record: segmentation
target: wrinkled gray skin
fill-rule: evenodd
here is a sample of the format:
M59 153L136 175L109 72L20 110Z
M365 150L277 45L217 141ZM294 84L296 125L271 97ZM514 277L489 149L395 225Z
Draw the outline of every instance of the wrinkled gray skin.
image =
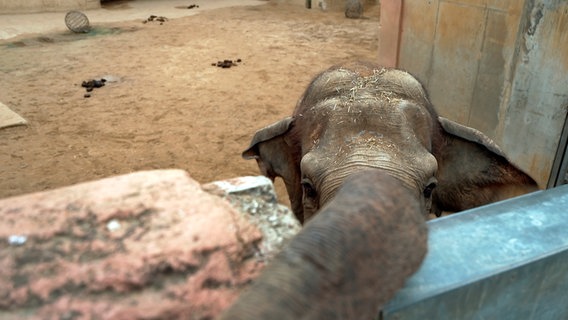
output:
M536 190L537 186L534 180L510 163L496 144L480 132L437 116L422 85L411 75L403 71L383 68L366 62L355 62L333 67L318 75L311 83L297 105L293 115L258 131L253 138L250 147L242 153L245 159L256 159L262 173L272 179L279 176L284 180L294 213L301 222L308 220L325 204L332 199L345 178L364 169L379 169L386 172L414 194L424 215L430 212L438 215L443 211L455 212Z
M438 117L431 105L421 84L407 72L377 67L369 63L356 62L328 69L314 79L300 100L292 116L258 131L243 156L256 159L262 173L272 179L279 176L284 180L294 212L301 222L309 220L303 229L226 312L221 319L371 319L418 268L426 252L426 230L424 216L430 212L458 211L538 189L534 180L511 164L494 143L478 131Z
M369 170L351 175L341 187L336 197L325 206L319 212L265 269L262 274L220 318L229 320L270 319L372 319L377 316L381 306L392 298L398 289L403 286L406 278L417 270L427 250L427 228L419 204L414 195L398 181L380 170Z

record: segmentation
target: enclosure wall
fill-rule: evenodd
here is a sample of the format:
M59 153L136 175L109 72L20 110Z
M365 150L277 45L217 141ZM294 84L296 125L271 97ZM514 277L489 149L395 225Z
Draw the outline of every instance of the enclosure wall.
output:
M568 2L560 0L457 0L449 1L397 0L402 3L399 28L381 29L381 37L386 33L398 35L399 43L396 52L398 66L416 75L428 89L432 101L441 115L484 132L498 143L516 164L531 174L543 188L547 186L566 116L568 105ZM381 6L394 0L383 0Z

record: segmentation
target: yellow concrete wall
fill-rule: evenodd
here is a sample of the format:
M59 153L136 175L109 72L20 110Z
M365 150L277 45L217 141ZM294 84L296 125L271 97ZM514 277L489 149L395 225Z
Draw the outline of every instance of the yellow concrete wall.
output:
M41 12L62 11L78 9L84 10L85 9L91 9L100 8L100 0L0 0L0 14L15 13L30 13Z
M519 166L530 173L543 188L547 185L568 107L568 2L561 0L448 0L403 0L398 66L409 71L422 80L429 92L432 101L441 115L480 130L495 140Z

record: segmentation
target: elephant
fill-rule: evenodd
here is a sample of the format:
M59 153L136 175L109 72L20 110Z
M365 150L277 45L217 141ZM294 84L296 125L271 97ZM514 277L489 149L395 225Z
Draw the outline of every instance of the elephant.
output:
M244 319L373 319L378 313L380 307L392 298L408 277L417 270L427 251L427 227L418 202L413 193L397 180L380 170L364 170L348 177L333 199L312 219L303 228L263 271L259 278L239 296L237 301L222 314L219 319L235 320Z
M372 168L384 170L412 191L420 202L424 214L433 213L438 216L443 212L456 212L538 190L538 186L532 178L510 162L498 146L481 132L437 115L422 84L411 74L402 70L384 68L367 61L355 61L331 67L314 78L299 101L292 115L256 132L249 147L241 154L246 159L255 159L263 175L273 180L280 176L284 181L293 212L301 222L309 220L317 210L332 198L346 177L360 170Z
M419 267L427 251L427 234L426 219L430 213L459 211L537 190L538 186L532 178L510 162L500 148L490 139L480 132L437 115L422 84L413 75L401 70L381 67L369 62L354 61L331 67L314 78L299 101L292 115L256 132L249 147L241 154L246 159L255 159L262 174L273 180L278 176L284 180L294 214L305 226L265 269L254 282L221 317L221 319L371 319Z

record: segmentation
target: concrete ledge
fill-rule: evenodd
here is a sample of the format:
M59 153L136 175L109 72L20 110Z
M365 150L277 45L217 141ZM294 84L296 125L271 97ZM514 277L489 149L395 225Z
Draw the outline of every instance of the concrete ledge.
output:
M297 234L301 230L301 225L289 208L282 205L278 204L274 187L272 182L267 178L263 176L246 176L227 180L218 181L203 185L203 189L211 193L222 197L226 199L242 214L254 225L258 227L262 234L263 240L259 247L259 253L262 258L270 260L276 254L286 245L287 241Z

